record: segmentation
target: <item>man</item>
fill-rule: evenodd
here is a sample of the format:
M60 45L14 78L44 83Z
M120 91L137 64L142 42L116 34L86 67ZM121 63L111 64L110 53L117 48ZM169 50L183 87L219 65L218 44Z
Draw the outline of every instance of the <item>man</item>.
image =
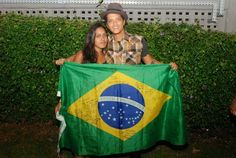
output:
M113 34L109 37L108 46L108 51L105 58L106 58L107 63L112 64L139 64L142 62L141 61L146 64L159 64L160 62L156 60L149 54L147 46L147 43L142 36L133 35L126 32L125 27L125 26L127 22L128 16L119 3L110 3L107 8L107 10L101 13L100 16L103 20L104 19L108 28L112 33ZM171 65L173 69L177 69L177 65L175 63L171 63Z
M147 46L147 43L142 36L133 35L126 32L125 27L125 26L127 22L128 16L119 3L110 3L105 11L100 14L100 17L105 21L108 28L112 33L112 34L108 39L108 50L105 56L106 62L110 64L139 64L142 62L146 64L159 64L160 62L156 60L149 54ZM139 158L141 157L139 153L134 153L129 155L130 158ZM177 65L175 63L171 63L171 66L173 69L177 69Z

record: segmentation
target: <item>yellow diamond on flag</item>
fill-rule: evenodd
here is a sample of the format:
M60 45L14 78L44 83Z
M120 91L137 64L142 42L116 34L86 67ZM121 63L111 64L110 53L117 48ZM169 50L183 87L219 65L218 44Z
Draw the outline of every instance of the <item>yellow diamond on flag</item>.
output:
M147 125L155 118L158 116L165 102L171 98L169 95L155 89L120 72L115 72L115 73L102 82L82 96L69 106L68 113L85 121L90 124L124 141L130 138L145 127ZM121 96L104 96L104 93L110 89L116 87L116 85L124 85L129 88L130 87L137 90L143 100L143 102L139 102L136 100L132 100L132 97L125 98ZM129 110L122 110L122 108L115 107L113 103L118 106L124 106L124 109L138 109L133 112L138 114L134 118L124 117L131 115ZM114 112L112 115L109 110L105 111L100 111L105 106L112 106L111 109L117 110L118 117L114 117ZM119 128L112 124L114 122L120 122ZM127 93L128 89L122 89L123 93ZM135 94L130 94L131 97Z

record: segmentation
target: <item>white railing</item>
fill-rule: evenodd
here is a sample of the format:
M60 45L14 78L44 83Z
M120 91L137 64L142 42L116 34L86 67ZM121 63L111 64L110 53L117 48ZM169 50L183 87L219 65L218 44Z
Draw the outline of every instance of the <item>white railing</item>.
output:
M168 22L172 20L173 22L185 20L187 22L193 22L195 18L202 21L203 25L209 25L204 21L209 21L209 23L217 21L217 16L220 15L222 16L224 13L224 6L225 0L118 0L104 0L102 6L104 6L110 3L117 2L121 3L124 7L126 11L127 7L132 13L129 20L140 21L138 20L152 21L153 18L162 16L161 18ZM32 15L36 15L37 11L40 14L44 14L45 11L48 16L54 16L61 15L59 16L73 17L75 16L84 18L89 20L90 19L99 18L98 14L91 14L101 8L91 8L96 5L99 0L0 0L0 5L1 13L5 13L9 12L14 11L21 13ZM182 11L178 11L171 16L167 11L165 12L165 8L173 8L175 7L180 7L184 10L178 18L177 13ZM181 16L185 13L191 12L191 8L197 8L195 16L193 12L191 16L185 16L187 17ZM207 12L203 13L199 8L208 8ZM160 14L155 11L157 8L163 10ZM85 4L86 6L80 15L81 7ZM201 14L207 15L209 16L197 16ZM48 11L39 10L43 8ZM74 14L76 11L70 11L72 10L77 10L76 14ZM168 13L164 18L164 13ZM80 5L72 5L74 4L82 4ZM16 7L20 5L20 9ZM9 7L3 7L8 5ZM41 6L38 9L37 6ZM101 7L102 10L105 7ZM146 15L152 15L148 17ZM60 8L60 11L57 9ZM70 5L70 7L67 6ZM60 14L57 13L60 12Z

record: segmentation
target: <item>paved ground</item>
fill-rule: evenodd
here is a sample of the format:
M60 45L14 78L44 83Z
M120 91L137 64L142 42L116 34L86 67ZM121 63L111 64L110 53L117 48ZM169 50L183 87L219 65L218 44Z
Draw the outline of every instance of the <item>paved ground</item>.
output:
M0 158L52 158L57 157L56 148L57 144L58 130L58 125L54 122L49 122L45 123L32 124L28 123L22 123L18 124L14 123L0 123ZM160 143L155 146L149 150L141 152L141 158L166 158L170 157L189 158L200 158L204 157L211 158L223 157L228 158L236 158L236 122L234 125L228 128L221 128L213 130L205 129L197 129L188 131L189 135L188 134L189 141L188 145L180 148L168 145L164 143ZM72 158L70 152L64 151L61 156L61 158ZM121 157L126 158L128 155L122 155ZM117 157L116 155L111 157Z

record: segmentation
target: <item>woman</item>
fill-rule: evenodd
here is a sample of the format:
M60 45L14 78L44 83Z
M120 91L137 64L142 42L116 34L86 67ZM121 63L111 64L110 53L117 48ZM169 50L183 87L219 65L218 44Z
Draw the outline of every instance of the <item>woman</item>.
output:
M55 64L58 65L63 65L65 61L66 62L70 62L87 63L95 63L102 64L106 62L105 57L105 50L107 45L108 39L106 30L104 26L100 23L94 23L90 28L86 36L86 39L84 49L77 52L76 54L69 57L65 59L66 58L63 58L56 60ZM55 109L55 112L59 111L60 107L60 100L59 102Z
M86 39L84 49L79 51L74 55L67 58L62 58L58 60L55 61L56 65L63 65L65 61L66 62L70 62L87 63L96 63L101 64L105 63L105 51L107 44L108 39L105 27L102 24L98 23L94 23L90 28L86 36ZM61 100L60 98L59 102L55 108L55 111L56 115L59 111L61 106ZM84 157L77 156L74 158L82 158Z
M58 60L55 61L56 65L61 65L68 61L69 62L88 63L96 63L101 64L105 62L105 49L107 45L107 41L108 41L106 30L104 26L100 23L95 23L95 24L91 26L86 36L86 40L85 45L83 50L81 50L74 55L67 58L62 58Z

